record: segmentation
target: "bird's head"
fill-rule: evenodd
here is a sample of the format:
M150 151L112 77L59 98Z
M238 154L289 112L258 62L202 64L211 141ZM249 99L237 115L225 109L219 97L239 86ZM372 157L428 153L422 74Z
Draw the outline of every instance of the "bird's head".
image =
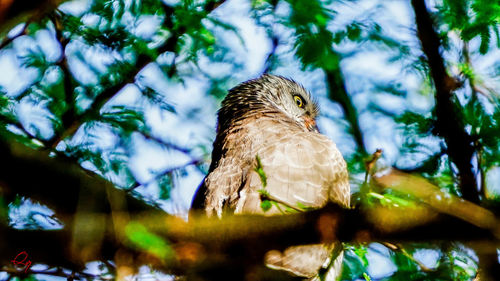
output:
M221 110L219 112L219 123L221 120L222 115L227 115L223 117L244 117L245 114L256 112L282 112L301 126L310 131L318 131L315 120L319 112L318 106L309 93L300 85L294 81L280 76L265 74L258 78L242 83L230 90L228 95L223 102Z

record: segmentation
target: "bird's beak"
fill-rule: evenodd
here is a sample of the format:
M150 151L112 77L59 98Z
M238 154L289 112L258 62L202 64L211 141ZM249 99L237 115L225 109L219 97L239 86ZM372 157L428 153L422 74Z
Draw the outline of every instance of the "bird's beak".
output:
M302 116L305 125L308 130L314 132L319 132L318 128L317 127L315 119L311 117L307 116Z

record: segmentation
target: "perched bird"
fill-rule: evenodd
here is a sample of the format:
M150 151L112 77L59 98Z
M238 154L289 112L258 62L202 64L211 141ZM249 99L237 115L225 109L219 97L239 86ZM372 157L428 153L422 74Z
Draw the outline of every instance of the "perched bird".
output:
M204 209L208 216L216 215L220 217L225 213L244 214L281 215L291 209L297 210L320 207L331 201L347 207L350 203L350 186L348 180L348 173L344 159L332 141L318 132L315 120L319 112L318 107L306 90L294 81L283 77L265 74L259 78L245 82L231 89L223 102L218 114L217 135L213 146L212 161L207 175L197 191L192 203L192 209ZM335 255L336 260L330 261L335 243L330 245L321 244L290 247L283 252L271 251L266 257L266 263L269 267L286 270L298 276L314 279L322 266L326 271L327 280L334 280L339 276L343 254ZM265 207L261 204L264 200L275 202Z

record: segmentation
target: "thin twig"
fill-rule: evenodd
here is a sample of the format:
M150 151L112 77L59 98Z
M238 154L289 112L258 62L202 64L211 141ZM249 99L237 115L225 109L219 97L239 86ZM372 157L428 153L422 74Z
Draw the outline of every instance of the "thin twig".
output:
M273 201L284 206L292 209L299 212L303 212L306 211L298 207L291 205L288 203L271 195L267 193L265 194L261 194L260 196L261 200L266 200Z
M366 172L365 175L365 179L364 184L367 184L369 175L372 175L374 167L377 161L381 156L383 152L383 150L379 148L372 154L370 158L368 158L365 162L365 168Z
M199 165L204 160L196 159L182 165L171 168L166 169L163 171L159 173L154 176L149 180L143 183L136 182L133 186L128 188L124 189L124 191L129 192L141 186L150 184L157 181L164 176L168 175L172 173L177 170L193 165Z
M427 272L433 272L436 270L429 268L419 261L417 260L410 254L400 245L387 242L380 242L380 244L384 245L384 246L393 251L395 251L399 252L412 261L418 265L422 271Z
M5 37L0 44L0 50L4 48L16 39L22 36L28 34L26 33L28 25L30 24L29 21L27 21L24 26L22 30L17 34L13 36L10 37L8 36Z
M48 16L54 25L56 38L61 46L61 56L56 64L59 66L62 71L64 76L63 80L65 99L65 110L61 116L62 126L64 128L70 127L72 121L76 116L75 96L73 95L75 86L75 81L69 69L69 65L67 60L66 51L66 47L70 40L71 39L63 37L63 28L60 17L58 14L62 12L57 11ZM58 142L54 142L51 147L53 149L57 146Z
M272 46L271 50L268 55L265 61L265 67L263 73L267 73L273 69L270 68L274 65L272 65L272 61L276 56L276 52L277 48L279 45L279 38L277 35L273 34L271 37Z

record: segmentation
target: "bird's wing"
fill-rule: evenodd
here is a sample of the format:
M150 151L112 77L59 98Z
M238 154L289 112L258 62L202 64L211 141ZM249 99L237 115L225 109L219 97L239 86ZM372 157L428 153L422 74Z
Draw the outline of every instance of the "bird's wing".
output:
M225 157L220 160L218 165L212 172L208 174L198 191L196 197L200 196L204 198L203 206L208 216L216 215L221 217L223 212L226 208L230 208L237 199L238 195L238 191L242 184L244 179L244 174L246 173L242 168L239 159L232 157Z
M239 199L236 209L236 213L246 213L283 214L283 208L278 208L279 205L285 208L300 208L308 207L317 208L325 204L330 200L349 207L350 201L350 188L346 163L334 143L325 136L318 133L299 131L291 132L286 130L277 131L275 126L266 126L266 124L260 124L261 146L257 145L253 150L260 158L267 181L265 188L260 177L252 168L248 173L247 185L239 192ZM271 210L265 211L261 208L262 190L272 199L280 204L273 204Z

